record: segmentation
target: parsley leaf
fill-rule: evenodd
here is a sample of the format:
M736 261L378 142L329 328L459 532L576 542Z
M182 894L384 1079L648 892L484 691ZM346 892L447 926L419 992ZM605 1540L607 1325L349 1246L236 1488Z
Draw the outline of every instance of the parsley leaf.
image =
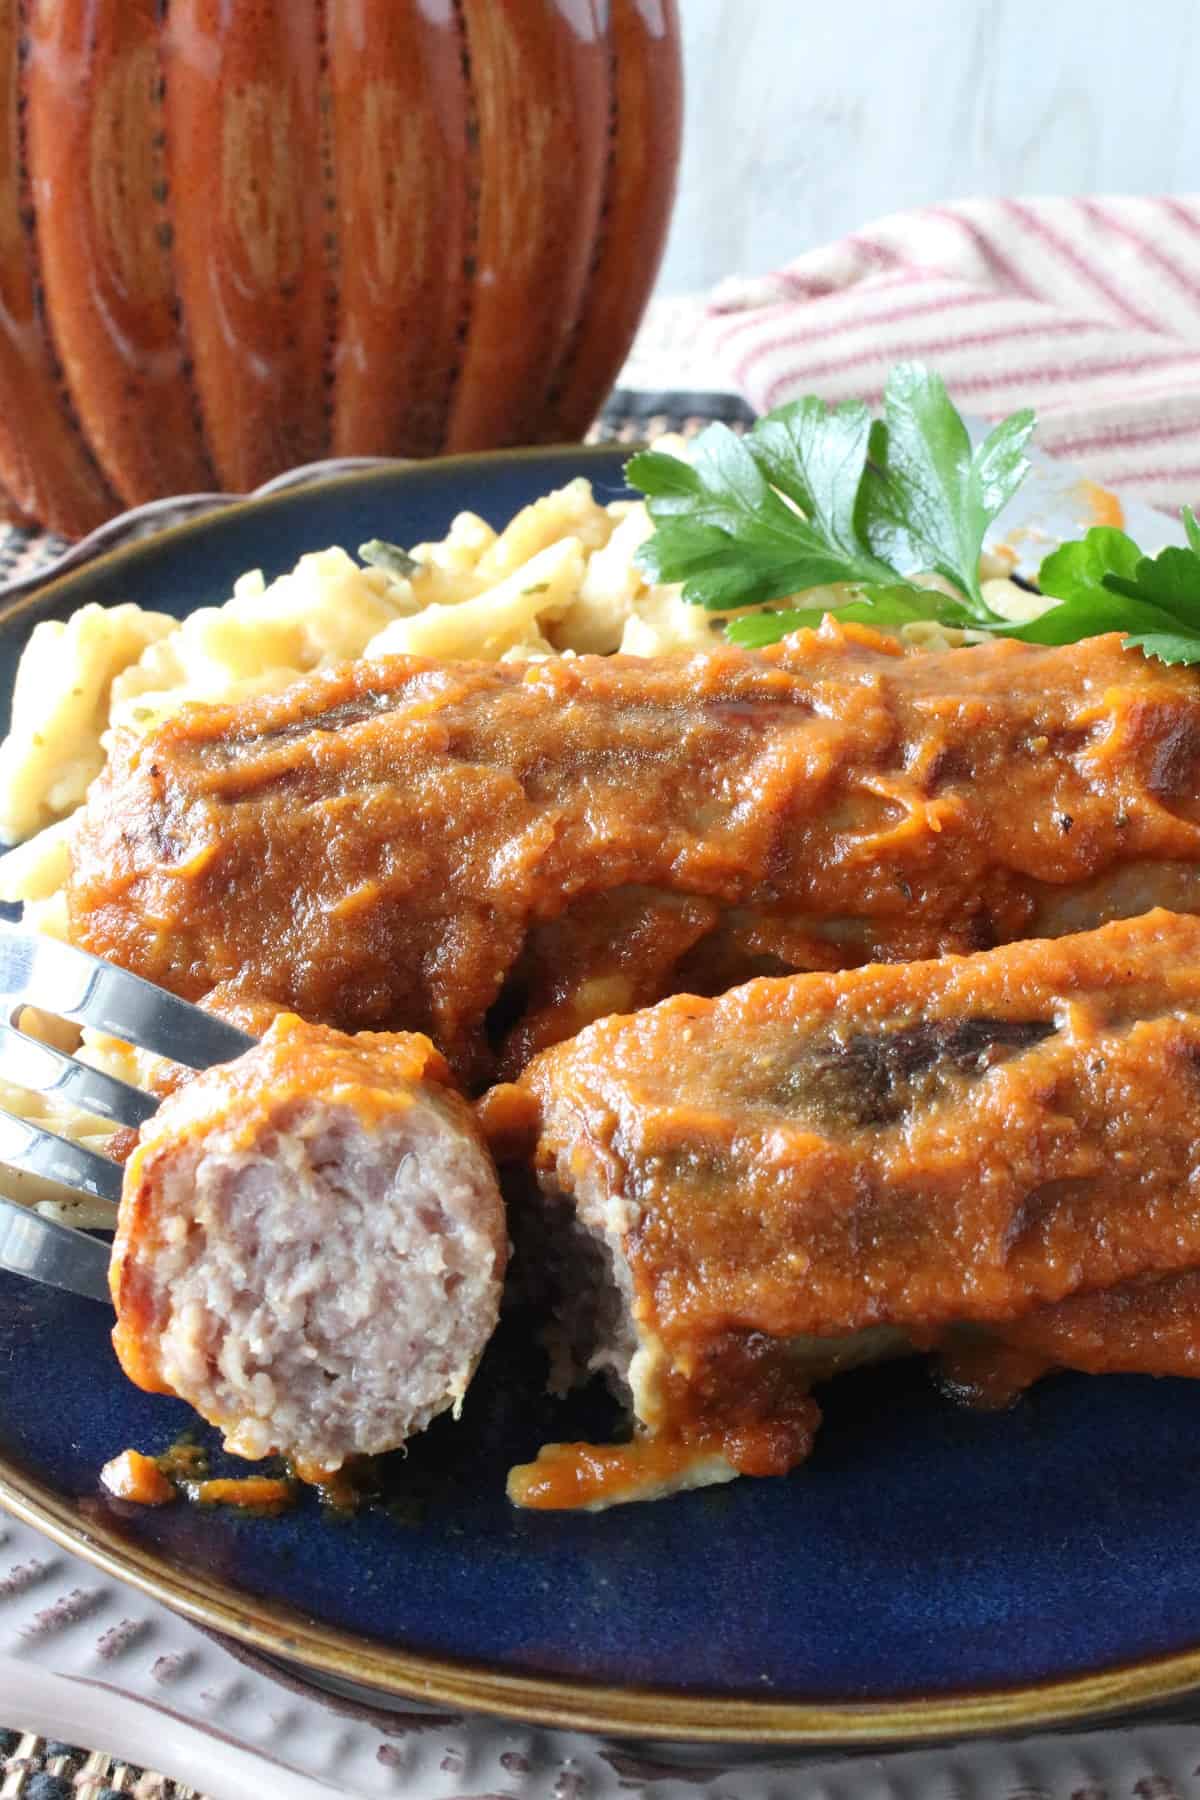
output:
M882 467L869 479L863 496L870 539L898 572L926 571L940 575L963 593L975 618L988 622L994 617L984 600L979 583L979 561L987 529L1020 486L1030 466L1023 452L1036 423L1032 410L1021 411L1000 422L974 452L964 422L950 400L941 378L916 364L900 364L891 371L885 392L883 429L876 432L876 456Z
M1109 526L1090 529L1083 540L1065 543L1044 558L1039 571L1038 588L1048 598L1061 602L1022 627L1003 621L991 628L998 633L1041 644L1063 644L1077 641L1082 637L1124 628L1128 603L1117 599L1105 586L1105 576L1111 572L1132 572L1141 557L1141 551L1125 533ZM1148 615L1145 623L1167 623L1166 615Z
M1108 574L1132 575L1142 557L1140 549L1123 531L1110 527L1092 527L1082 540L1065 543L1042 560L1037 584L1044 595L1071 602L1102 587Z
M1160 605L1183 616L1190 616L1200 629L1200 555L1193 549L1173 546L1164 549L1154 558L1141 556L1130 574L1123 569L1109 571L1102 577L1104 587L1111 592Z
M1200 661L1200 530L1188 509L1183 521L1193 548L1169 547L1151 559L1122 531L1108 527L1091 528L1083 539L1065 544L1044 558L1039 574L1039 588L1059 603L1024 627L1001 627L1005 634L1035 643L1061 644L1112 631L1125 633L1127 646L1172 663Z
M811 399L779 410L743 439L719 423L709 427L696 439L691 463L653 451L632 457L625 477L645 494L656 531L640 549L637 560L653 581L682 583L685 600L717 610L771 601L837 582L892 581L895 575L858 536L854 521L855 502L865 460L870 421L865 407L852 405L831 410Z
M892 571L876 558L860 527L857 512L872 425L868 407L853 401L832 409L812 396L777 409L755 428L749 448L767 481L805 514L812 527L845 556L847 564L869 572L866 579L887 579Z
M1183 664L1192 665L1200 663L1200 632L1171 631L1131 632L1126 640L1126 648L1140 648L1147 656L1152 656L1167 664Z
M358 551L359 560L366 565L380 568L393 577L408 578L420 571L421 564L400 546L381 539L372 539L360 545Z
M1200 664L1200 526L1191 507L1183 507L1181 513L1189 548L1169 547L1153 558L1140 558L1131 573L1127 567L1105 573L1102 584L1113 593L1126 596L1126 607L1135 601L1143 605L1148 601L1172 615L1170 627L1131 629L1126 643L1166 663Z
M1182 515L1190 547L1168 547L1153 558L1141 557L1132 573L1110 571L1103 576L1103 588L1121 598L1129 614L1126 624L1127 644L1165 663L1200 663L1200 531L1189 508ZM1152 624L1148 616L1151 610L1167 615L1162 624Z
M992 629L995 634L1046 645L1061 645L1110 632L1144 632L1177 631L1180 623L1167 611L1150 605L1116 597L1100 587L1054 606L1033 620L1021 625L1004 622Z

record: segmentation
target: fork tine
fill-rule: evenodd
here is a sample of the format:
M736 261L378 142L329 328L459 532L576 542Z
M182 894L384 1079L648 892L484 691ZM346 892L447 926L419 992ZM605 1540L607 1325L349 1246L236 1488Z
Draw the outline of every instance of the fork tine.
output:
M64 1139L44 1127L0 1109L0 1163L113 1202L120 1200L123 1172L119 1164L81 1144Z
M110 1248L106 1242L47 1219L0 1194L0 1267L13 1273L84 1297L109 1302L108 1271Z
M0 1079L34 1092L52 1094L85 1112L107 1118L125 1126L137 1127L154 1113L158 1104L156 1097L91 1067L12 1026L0 1024Z
M127 971L57 940L7 928L0 930L0 999L7 1003L10 1020L18 1003L27 1003L87 1025L196 1070L234 1059L255 1042L251 1036Z

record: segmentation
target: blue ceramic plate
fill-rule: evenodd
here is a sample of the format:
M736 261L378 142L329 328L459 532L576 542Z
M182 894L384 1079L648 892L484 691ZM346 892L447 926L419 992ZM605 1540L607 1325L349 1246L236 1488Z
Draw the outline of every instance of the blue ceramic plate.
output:
M919 1362L844 1377L821 1396L826 1416L811 1463L786 1480L750 1482L596 1516L520 1515L504 1500L504 1471L545 1439L608 1426L606 1401L591 1392L562 1407L539 1394L540 1360L511 1323L491 1347L460 1424L440 1420L390 1472L391 1506L332 1523L311 1503L274 1522L190 1509L136 1510L107 1500L96 1480L101 1463L123 1447L164 1448L191 1417L179 1403L142 1395L121 1378L108 1344L109 1316L100 1308L0 1277L0 1499L63 1543L188 1613L259 1648L391 1693L626 1733L796 1742L948 1735L1088 1713L1177 1692L1200 1681L1200 1543L1194 1498L1200 1479L1200 1382L1050 1379L1001 1416L958 1411L936 1394ZM221 511L80 567L0 618L0 678L7 684L30 626L91 601L131 600L180 612L222 599L245 567L281 572L303 551L378 535L405 542L438 536L465 506L501 522L526 501L582 471L612 495L620 491L620 453L571 449L363 472Z

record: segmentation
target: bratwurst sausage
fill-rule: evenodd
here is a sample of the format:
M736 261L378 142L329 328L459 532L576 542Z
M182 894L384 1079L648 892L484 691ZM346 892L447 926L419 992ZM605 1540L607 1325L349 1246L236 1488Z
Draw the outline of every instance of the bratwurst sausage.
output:
M240 706L190 707L145 737L118 734L106 773L93 785L72 853L70 917L74 941L194 1000L222 981L339 1028L427 1030L466 1081L519 1072L529 1055L608 1013L629 1010L678 991L715 993L756 975L924 957L1085 928L1159 904L1200 911L1200 680L1124 650L1118 635L1050 649L1006 641L941 653L903 653L891 639L830 622L757 656L727 647L685 658L568 658L531 664L442 664L399 658L351 666Z
M1008 1390L1050 1365L1196 1375L1200 1362L1200 918L1157 911L1084 935L1012 945L970 957L753 982L714 1001L683 995L633 1017L606 1019L534 1060L514 1091L498 1088L484 1109L513 1119L523 1097L535 1110L546 1254L565 1274L559 1304L560 1329L580 1367L610 1371L639 1428L630 1446L556 1445L510 1479L513 1498L535 1506L597 1506L743 1473L780 1474L805 1457L818 1417L809 1386L848 1364L910 1349L947 1349L973 1386L999 1354Z

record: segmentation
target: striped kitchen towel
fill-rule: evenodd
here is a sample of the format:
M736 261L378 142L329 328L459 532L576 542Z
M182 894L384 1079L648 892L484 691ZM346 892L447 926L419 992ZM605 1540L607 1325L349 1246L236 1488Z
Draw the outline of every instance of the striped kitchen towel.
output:
M877 401L892 363L917 358L941 372L961 410L994 417L1028 404L1038 410L1040 446L1069 459L1091 478L1168 509L1200 500L1200 195L1177 197L1109 197L970 200L894 215L799 258L772 276L728 281L711 297L708 326L711 349L750 402L761 412L802 394Z

